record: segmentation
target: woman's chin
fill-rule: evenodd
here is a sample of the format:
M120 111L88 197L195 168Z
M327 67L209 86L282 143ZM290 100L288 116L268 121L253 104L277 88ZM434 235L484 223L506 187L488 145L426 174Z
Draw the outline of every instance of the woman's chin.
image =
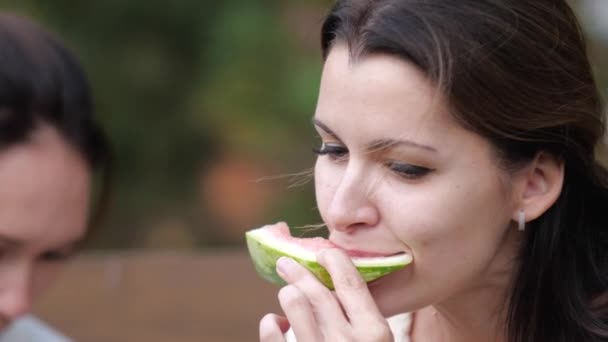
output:
M412 271L407 267L403 269L368 283L368 287L381 313L386 317L401 313L408 312L414 307L414 299L413 297L406 295L411 292L407 290Z

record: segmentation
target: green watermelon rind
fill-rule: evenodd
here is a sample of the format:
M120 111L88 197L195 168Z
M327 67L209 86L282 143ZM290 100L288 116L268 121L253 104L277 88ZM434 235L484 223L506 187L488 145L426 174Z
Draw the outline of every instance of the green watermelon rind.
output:
M286 283L278 274L276 270L276 263L279 258L284 256L289 257L301 264L317 277L323 285L332 290L335 288L329 274L318 262L306 259L286 253L261 242L249 232L246 235L247 246L256 271L263 279L280 286L286 285ZM401 263L397 263L388 265L358 265L355 261L355 266L365 281L370 282L388 274L403 268L407 265L411 263L411 259L404 258Z

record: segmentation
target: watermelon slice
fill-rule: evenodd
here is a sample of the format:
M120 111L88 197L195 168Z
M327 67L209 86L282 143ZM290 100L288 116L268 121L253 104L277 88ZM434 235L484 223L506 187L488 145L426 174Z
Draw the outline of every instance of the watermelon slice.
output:
M276 261L283 256L290 257L311 271L327 288L334 289L329 273L316 261L316 253L322 249L338 247L330 241L321 237L307 238L297 238L290 235L288 225L281 222L273 225L269 225L256 229L251 230L246 233L246 238L248 249L256 270L262 278L279 285L284 285L285 281L276 273ZM369 282L402 268L411 263L412 259L411 255L402 253L390 256L352 256L351 259L365 281Z

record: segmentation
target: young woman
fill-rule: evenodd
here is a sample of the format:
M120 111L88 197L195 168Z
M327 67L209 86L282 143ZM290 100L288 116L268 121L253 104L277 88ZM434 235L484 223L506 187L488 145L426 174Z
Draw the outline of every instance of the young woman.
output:
M89 86L81 68L71 53L67 51L55 37L25 19L6 14L0 14L0 331L0 341L53 341L57 336L40 322L32 317L21 318L30 310L32 300L47 287L57 273L86 237L91 217L91 203L93 198L99 199L105 197L105 172L109 159L109 149L104 134L94 119ZM92 197L95 174L100 171L100 194Z
M419 341L589 342L608 341L608 196L606 172L593 155L604 134L604 109L592 74L581 31L572 10L564 0L424 0L338 0L321 28L324 65L317 107L313 121L321 140L314 174L319 211L330 232L330 240L346 250L380 254L410 253L414 264L366 286L343 251L327 249L317 256L333 277L335 294L324 288L309 272L289 259L280 259L276 268L288 284L277 294L285 316L267 314L260 323L260 338L264 341L284 341L286 330L299 341Z

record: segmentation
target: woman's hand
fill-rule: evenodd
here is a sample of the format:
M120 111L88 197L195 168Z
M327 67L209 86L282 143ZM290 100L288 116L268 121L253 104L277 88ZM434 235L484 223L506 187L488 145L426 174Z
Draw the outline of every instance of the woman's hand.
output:
M313 274L290 258L280 258L277 264L277 271L288 284L279 291L278 298L286 317L268 313L260 322L260 340L264 342L285 341L284 334L291 326L298 342L319 341L372 341L377 342L392 341L393 339L388 323L379 311L365 283L347 255L343 251L336 249L327 249L317 255L318 262L330 273L336 292L332 292L320 283Z

